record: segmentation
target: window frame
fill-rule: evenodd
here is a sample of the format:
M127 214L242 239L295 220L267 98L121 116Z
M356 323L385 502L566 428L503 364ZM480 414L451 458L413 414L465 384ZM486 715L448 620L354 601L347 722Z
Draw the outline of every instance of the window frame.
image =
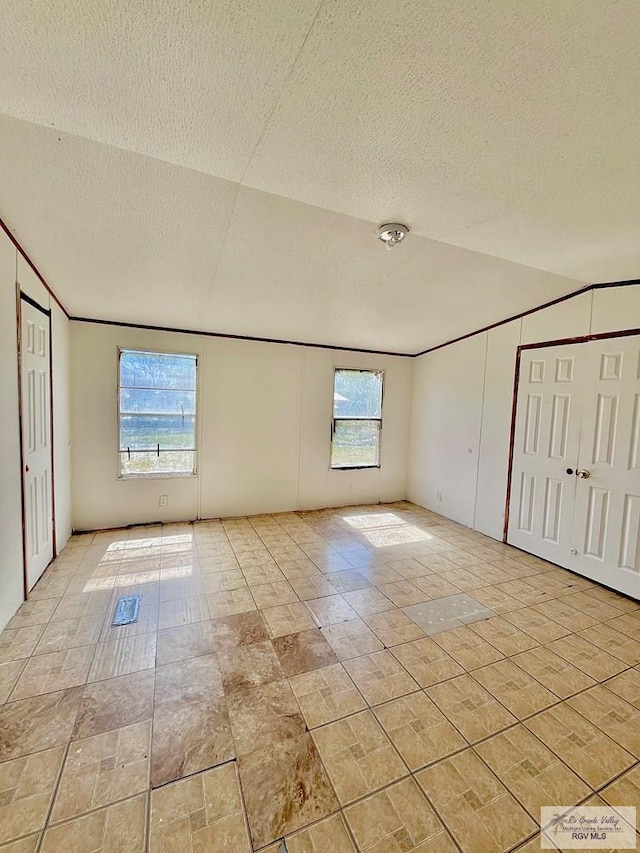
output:
M116 475L119 480L154 479L183 479L194 478L198 476L199 443L199 394L200 378L199 363L200 357L198 353L122 346L118 345L117 350L116 407ZM122 469L122 457L127 451L120 450L120 429L121 421L120 398L121 387L127 388L130 386L121 386L121 354L131 352L151 355L189 357L195 359L196 376L195 387L194 448L186 450L193 453L193 471L124 473ZM129 453L150 452L147 450L134 450ZM186 390L184 389L165 389L169 390ZM149 389L153 390L165 390L163 389ZM184 447L177 450L185 450Z
M382 440L383 416L386 375L384 370L375 368L364 368L348 366L334 366L331 403L332 410L329 451L329 471L346 471L380 469L382 457ZM375 373L380 377L381 383L380 414L379 418L355 416L335 416L336 374L341 371L348 371L362 373ZM332 464L333 450L333 443L337 421L364 421L378 424L378 446L377 463L369 465L336 465Z

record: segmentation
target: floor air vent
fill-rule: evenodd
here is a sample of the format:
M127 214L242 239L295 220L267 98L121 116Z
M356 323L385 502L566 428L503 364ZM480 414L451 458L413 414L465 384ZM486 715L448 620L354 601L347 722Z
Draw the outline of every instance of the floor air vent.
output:
M131 595L129 596L123 596L118 599L112 624L112 626L121 626L136 623L139 617L141 595Z

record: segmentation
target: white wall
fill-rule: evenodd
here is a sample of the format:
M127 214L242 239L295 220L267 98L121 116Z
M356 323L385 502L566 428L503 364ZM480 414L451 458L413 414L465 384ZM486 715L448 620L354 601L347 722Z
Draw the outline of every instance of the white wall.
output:
M406 496L407 455L413 363L410 358L367 355L315 348L224 339L204 336L71 322L73 526L77 531L161 520L175 520L227 516L402 499ZM195 478L121 479L117 477L117 347L194 353L199 356L199 391L198 406L199 472ZM381 469L345 472L329 470L329 440L333 394L333 372L335 365L383 369L385 373ZM159 495L168 495L168 506L159 508Z
M468 526L473 526L478 459L480 442L483 387L486 353L486 336L477 335L450 347L437 350L429 356L417 359L414 374L412 433L408 486L411 500Z
M408 499L498 539L502 539L506 498L511 419L517 345L640 327L640 285L594 290L416 359L409 460ZM470 459L477 451L478 456L475 468ZM443 496L442 502L437 499L439 491Z
M0 628L1 630L24 599L23 564L20 449L19 442L17 348L16 297L16 250L4 232L0 232L0 421L2 425L0 432Z
M52 314L51 330L53 351L52 372L53 379L54 459L57 551L61 551L70 536L71 516L69 442L69 366L68 362L69 330L68 320L4 232L0 232L0 415L2 426L0 433L0 629L4 627L24 599L21 477L18 382L16 280L22 290L46 309L51 308Z

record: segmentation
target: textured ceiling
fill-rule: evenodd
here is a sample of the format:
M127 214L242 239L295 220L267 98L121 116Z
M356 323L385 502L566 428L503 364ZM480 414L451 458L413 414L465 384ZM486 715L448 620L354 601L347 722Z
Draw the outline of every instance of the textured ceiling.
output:
M52 3L7 0L0 33L0 165L0 212L73 314L245 334L413 352L576 289L583 282L634 278L640 272L639 94L640 5L637 1L531 0L406 0L396 3L317 0L208 0L58 0ZM403 246L387 254L374 240L375 224L398 217L413 229Z

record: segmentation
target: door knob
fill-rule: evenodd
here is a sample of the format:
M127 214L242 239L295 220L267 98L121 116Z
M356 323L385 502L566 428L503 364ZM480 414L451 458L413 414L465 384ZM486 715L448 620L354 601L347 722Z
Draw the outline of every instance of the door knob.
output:
M590 477L591 476L591 472L589 470L585 469L578 469L576 472L576 476L581 479L586 479Z

